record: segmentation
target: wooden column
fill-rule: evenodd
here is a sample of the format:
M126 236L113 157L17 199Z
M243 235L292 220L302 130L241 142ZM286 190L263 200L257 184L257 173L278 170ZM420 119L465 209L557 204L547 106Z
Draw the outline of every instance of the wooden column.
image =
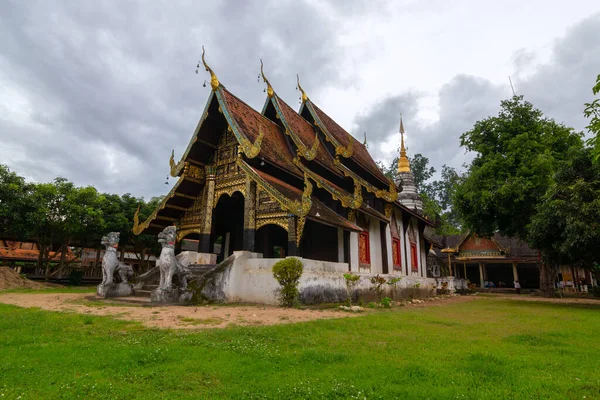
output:
M242 249L246 251L255 252L256 218L256 183L248 178L246 184L246 193L244 199L244 217L243 240Z
M211 166L206 166L206 185L204 191L205 200L204 203L205 204L202 223L199 236L199 242L198 253L211 253L211 239L212 217L214 203L215 177L216 168Z
M480 287L483 288L484 286L484 270L483 263L479 263L480 281Z
M299 256L299 251L296 240L297 240L297 231L296 233L297 225L296 216L293 214L289 214L288 217L288 256Z
M466 262L463 263L464 274L464 278L466 281L467 277Z
M517 270L518 263L514 262L512 263L513 271L513 275L514 281L518 281L519 280L518 275L518 268Z

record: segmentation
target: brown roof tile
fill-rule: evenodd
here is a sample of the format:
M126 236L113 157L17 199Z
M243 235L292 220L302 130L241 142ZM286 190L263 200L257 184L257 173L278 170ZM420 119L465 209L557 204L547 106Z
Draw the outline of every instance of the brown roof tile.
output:
M257 157L262 157L269 162L296 176L303 176L300 170L292 163L293 155L284 136L284 134L277 125L249 106L226 89L220 88L222 96L232 117L235 121L242 132L250 141L254 142L257 138L259 134L259 130L261 127L264 135L261 147L261 151Z
M324 125L327 130L342 146L347 146L352 140L353 144L353 153L351 157L354 160L371 174L386 184L389 180L382 172L372 158L364 145L358 141L350 134L346 131L324 112L318 107L314 103L310 102L310 104L314 109L317 115Z
M307 148L311 148L314 144L316 131L314 127L286 103L277 96L273 97L279 106L282 116L285 120L293 134L296 134L298 138ZM333 158L327 151L323 143L320 142L315 159L317 161L322 165L337 175L343 178L343 176L335 166L333 162Z

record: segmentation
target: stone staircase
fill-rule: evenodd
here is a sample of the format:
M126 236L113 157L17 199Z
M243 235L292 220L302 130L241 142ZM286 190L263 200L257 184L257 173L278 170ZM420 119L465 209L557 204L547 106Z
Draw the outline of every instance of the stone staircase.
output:
M150 302L151 294L152 291L158 288L159 280L158 276L155 275L150 281L144 283L143 288L136 288L134 295L129 298L133 302ZM195 280L199 279L207 273L215 268L217 264L194 264L187 267L191 273L193 277L189 280Z

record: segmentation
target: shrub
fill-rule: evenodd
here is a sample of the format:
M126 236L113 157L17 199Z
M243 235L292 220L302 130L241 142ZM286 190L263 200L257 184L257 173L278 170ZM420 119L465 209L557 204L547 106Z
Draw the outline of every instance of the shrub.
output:
M376 292L378 300L381 300L381 296L383 292L383 286L386 282L386 279L378 274L375 276L370 278L370 282L374 285L372 289Z
M299 280L303 272L303 263L297 258L287 258L277 262L273 267L273 275L282 287L280 293L280 301L282 306L287 307L292 307L296 298L299 293L298 288Z
M592 295L596 297L600 297L600 286L595 286L588 289L592 294Z
M390 278L386 283L392 287L392 298L394 298L396 289L397 289L397 284L403 279L400 277L393 277L395 278Z
M354 288L357 284L360 279L360 275L355 275L351 273L345 273L344 276L346 283L348 297L346 302L348 306L351 306L352 302L352 292Z
M384 297L381 301L382 306L385 308L391 308L391 303L392 299L388 297Z

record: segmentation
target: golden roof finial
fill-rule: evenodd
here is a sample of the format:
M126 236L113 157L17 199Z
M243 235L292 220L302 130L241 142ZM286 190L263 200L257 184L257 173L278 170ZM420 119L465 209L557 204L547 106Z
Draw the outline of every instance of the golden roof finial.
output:
M208 65L205 60L205 50L203 45L202 47L202 51L203 49L202 56L202 61L204 65L206 70L210 73L211 77L211 81L210 83L213 90L216 90L219 86L220 84L218 79L216 75L213 71Z
M274 93L274 91L270 83L266 77L265 76L263 70L263 64L262 59L260 59L261 67L261 75L263 79L263 80L267 85L267 94L269 98L273 97Z
M404 134L405 132L403 124L402 115L401 113L400 126L399 131L401 135L401 140L400 157L398 163L398 173L406 172L410 172L410 164L408 159L406 153L404 142Z
M299 77L297 73L297 84L298 88L301 92L302 98L302 102L304 102L308 100L308 97L305 92L301 86L299 81Z

